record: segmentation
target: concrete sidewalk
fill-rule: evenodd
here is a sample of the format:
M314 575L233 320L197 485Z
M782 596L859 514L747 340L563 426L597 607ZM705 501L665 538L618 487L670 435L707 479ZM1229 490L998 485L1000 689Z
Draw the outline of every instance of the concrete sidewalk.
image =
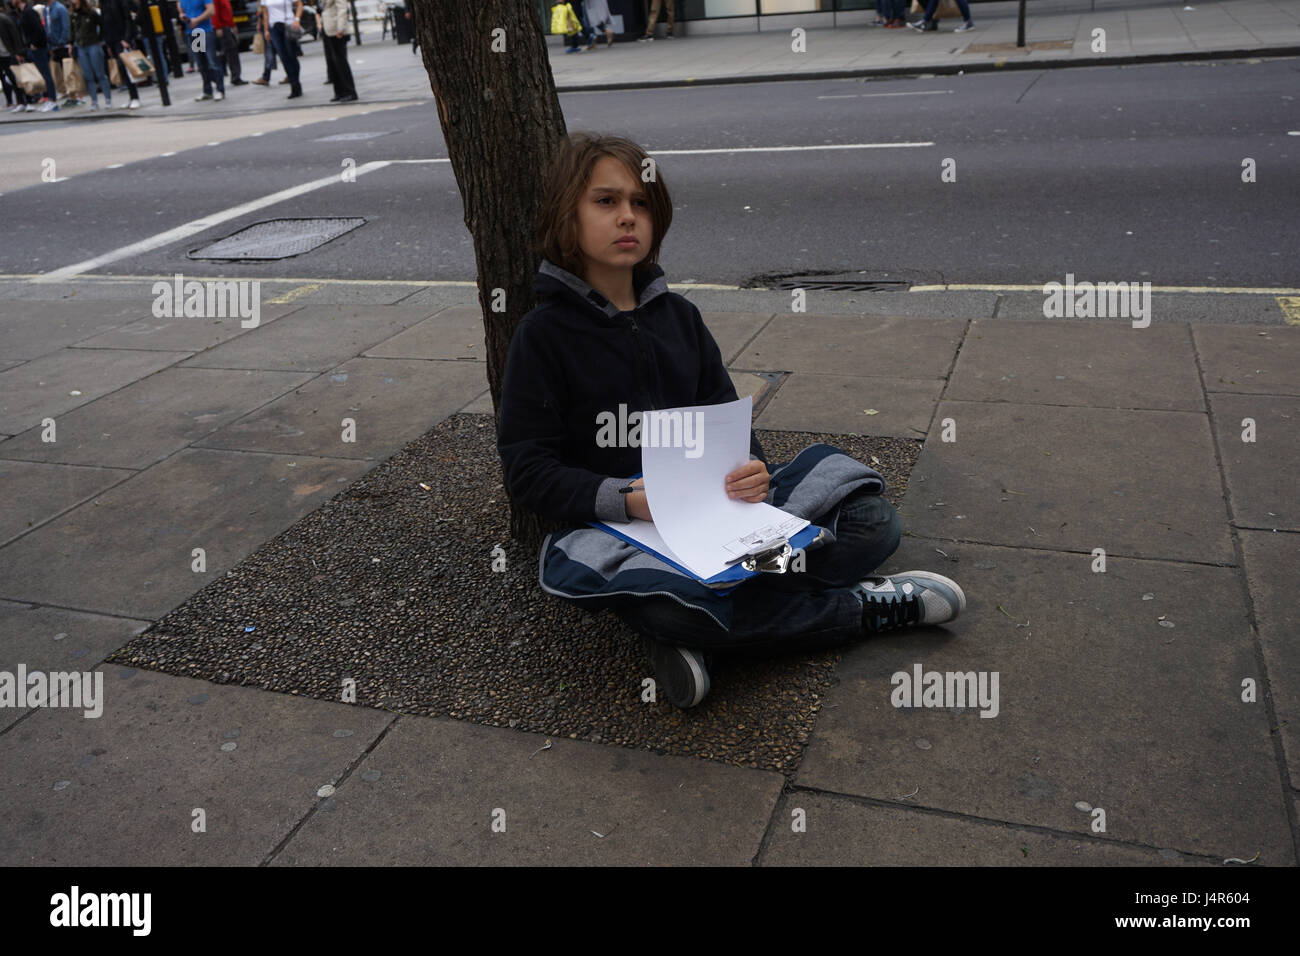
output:
M621 863L806 864L1220 864L1229 857L1294 866L1300 759L1300 607L1293 584L1300 554L1300 516L1292 478L1300 457L1300 332L1278 308L1238 305L1237 323L1206 323L1208 295L1158 299L1149 329L1120 320L1043 320L1031 302L978 291L809 295L809 314L789 314L787 293L674 287L699 305L741 392L764 402L756 428L925 440L901 508L906 537L885 571L927 567L960 580L971 606L951 627L907 631L845 649L796 766L758 769L440 717L425 717L100 663L149 625L452 413L491 413L475 293L465 286L322 284L299 295L268 280L261 327L243 331L235 320L153 319L148 282L85 278L60 291L16 282L0 289L0 478L9 504L0 523L0 672L102 670L106 701L102 718L50 707L0 709L0 859L9 864ZM999 712L891 706L892 674L922 671L999 673ZM320 420L359 407L383 428L346 452ZM720 695L672 721L736 720L710 711ZM202 574L192 570L193 541L211 542ZM254 670L260 644L236 628ZM593 682L581 695L625 693ZM535 587L535 566L510 571ZM386 376L419 384L384 389ZM41 441L53 418L58 441Z
M927 34L874 27L872 10L839 13L832 24L827 13L762 18L761 31L732 20L681 22L672 41L602 43L582 54L565 54L563 36L548 36L552 73L559 92L631 89L709 82L752 82L1154 62L1167 60L1300 54L1300 0L1229 0L1219 3L1198 3L1190 10L1177 3L1142 4L1101 0L1090 10L1089 0L1037 0L1029 5L1026 49L1015 48L1017 3L981 3L972 7L977 29L959 35L951 31L958 23L945 21L940 32ZM348 107L330 106L320 45L308 42L301 65L305 98L287 102L276 71L271 86L228 88L224 102L193 102L202 82L196 74L171 82L172 106L162 108L156 88L142 90L143 109L90 112L81 106L50 113L0 114L3 123L112 122L164 117L221 120L322 107L346 116L379 103L408 103L432 98L422 58L390 38L381 39L376 24L365 24L362 45L350 47L349 57L361 102ZM261 57L246 52L241 58L246 80L260 73ZM807 30L805 50L794 52L791 29Z

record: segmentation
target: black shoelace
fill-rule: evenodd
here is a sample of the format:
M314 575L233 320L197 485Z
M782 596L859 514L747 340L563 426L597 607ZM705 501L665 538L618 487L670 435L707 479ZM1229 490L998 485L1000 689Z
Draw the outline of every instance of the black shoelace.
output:
M918 594L904 595L898 592L879 594L863 592L863 626L870 632L892 629L920 623L920 606Z

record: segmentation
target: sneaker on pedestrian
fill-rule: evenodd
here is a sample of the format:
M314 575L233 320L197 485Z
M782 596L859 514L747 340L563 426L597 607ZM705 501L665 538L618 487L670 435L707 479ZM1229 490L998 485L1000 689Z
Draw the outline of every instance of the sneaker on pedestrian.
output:
M260 85L265 86L269 85L269 80L265 78L258 78L252 81L251 80L252 85Z
M214 97L209 93L203 93L195 97L195 102L210 100Z
M129 104L129 109L139 109L142 105L140 99L132 99Z
M935 32L939 29L936 21L929 21L922 19L923 20L908 23L907 26L921 32Z
M224 99L224 92L219 90L213 94L213 99L216 101L220 101Z
M34 111L38 108L35 105L29 102L25 107L25 111Z
M710 688L710 681L703 656L699 651L661 641L645 634L642 641L645 651L653 666L657 687L674 706L685 709L695 706L703 700Z
M58 104L50 100L44 100L39 108L39 112L48 112L58 110ZM98 108L97 104L92 104L93 110Z
M923 571L910 571L888 576L871 576L858 583L855 588L863 602L862 621L865 630L870 633L911 625L931 625L950 621L966 608L965 594L955 581L940 575Z
M954 29L954 33L963 33L974 29L973 21L965 21L962 25Z
M120 99L118 105L118 109L124 109L129 107L129 101L125 99Z
M8 109L9 112L14 113L22 112L26 108L24 104L17 104Z
M644 35L638 38L637 42L653 42L653 37L648 35Z

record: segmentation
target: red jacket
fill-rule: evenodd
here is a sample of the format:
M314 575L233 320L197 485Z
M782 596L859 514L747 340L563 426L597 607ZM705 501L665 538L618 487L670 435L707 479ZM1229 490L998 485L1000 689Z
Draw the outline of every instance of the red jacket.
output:
M230 0L211 0L214 9L211 21L214 29L231 28L235 26Z

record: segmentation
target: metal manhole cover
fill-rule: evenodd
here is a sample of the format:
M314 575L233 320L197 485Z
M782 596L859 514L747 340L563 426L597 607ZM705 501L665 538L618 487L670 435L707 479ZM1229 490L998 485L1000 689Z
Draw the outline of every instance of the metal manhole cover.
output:
M367 221L363 218L306 218L302 219L276 219L253 224L233 234L187 254L192 259L251 260L275 260L299 255L312 250L357 228Z
M381 137L385 135L390 135L393 131L365 131L363 132L349 132L330 135L317 138L312 141L319 142L359 141Z

